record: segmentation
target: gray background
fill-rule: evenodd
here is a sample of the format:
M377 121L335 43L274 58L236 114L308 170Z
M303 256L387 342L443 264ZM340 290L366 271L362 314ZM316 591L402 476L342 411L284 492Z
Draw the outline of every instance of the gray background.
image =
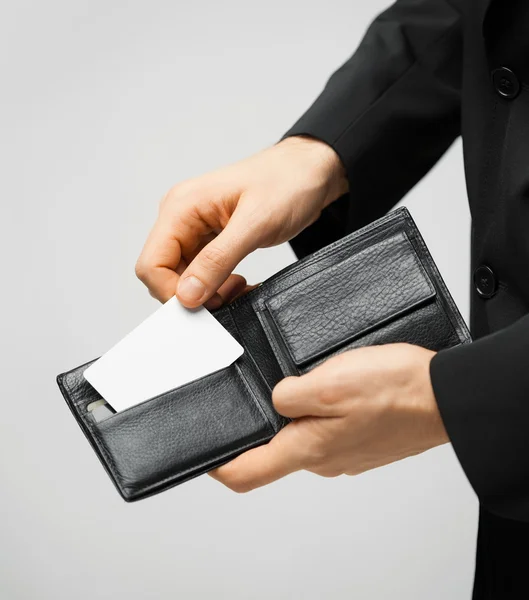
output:
M0 159L2 289L0 450L1 454L0 597L5 600L122 598L257 599L273 598L462 599L470 597L478 505L450 446L359 477L327 480L303 472L252 494L237 496L206 476L137 505L127 505L120 499L68 411L55 384L55 375L102 353L157 307L134 275L134 263L156 214L159 197L175 182L245 156L276 141L319 92L329 74L353 51L369 21L386 3L349 0L258 2L57 1L16 1L0 7ZM432 173L405 199L465 317L468 312L468 210L466 204L460 143L455 145ZM285 246L256 253L244 261L239 270L257 283L294 259Z

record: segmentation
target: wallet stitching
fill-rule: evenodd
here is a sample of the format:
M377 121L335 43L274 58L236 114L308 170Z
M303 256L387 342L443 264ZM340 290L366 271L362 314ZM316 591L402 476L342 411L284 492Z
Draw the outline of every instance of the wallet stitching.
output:
M445 303L447 310L445 312L455 332L459 339L460 343L468 343L472 341L472 338L466 322L460 312L458 307L440 273L423 239L419 236L417 240L419 244L422 248L429 266L435 274L436 281L442 291L441 302Z
M230 318L239 335L240 341L244 347L247 359L249 359L257 372L257 376L271 395L273 391L256 360L255 360L251 351L246 345L246 341L241 331L237 321L230 309ZM254 399L261 409L271 426L273 432L276 434L291 420L277 413L272 405L271 409L276 415L275 423L272 421L265 410L257 394L253 394ZM277 351L277 347L271 343L260 312L253 310L253 313L256 317L259 323L272 352L272 356L276 359L283 375L285 371L282 364L283 358L282 353ZM241 374L248 384L246 377L241 368Z
M141 494L159 486L162 486L168 482L175 479L177 480L189 474L194 473L200 475L208 471L203 469L209 464L218 462L221 463L232 456L238 455L249 449L250 449L269 440L271 436L267 435L229 451L221 455L216 456L214 460L209 459L187 469L171 475L159 481L132 490L136 493ZM124 485L123 488L128 490L132 488Z
M264 410L261 404L256 395L251 388L241 368L238 364L234 363L236 369L242 381L245 388L246 388L256 407L261 414L272 433L276 434L272 423L267 415Z
M250 360L252 364L255 368L258 376L271 395L272 390L248 347L236 320L230 310L228 313L231 320L239 336L239 340L242 344L246 354L246 358ZM269 424L271 429L274 434L277 433L276 427L269 417L257 395L253 391L241 367L236 364L236 366L243 381L254 401L257 406Z
M404 235L409 245L412 250L412 255L415 262L418 268L422 273L425 280L432 294L436 296L437 292L436 289L432 282L431 277L420 258L419 258L417 250L411 240L409 235L407 231L403 231Z
M273 314L270 316L274 319L276 326L286 345L293 361L298 368L305 366L324 357L326 355L330 355L335 353L345 346L346 346L376 330L381 329L409 315L420 308L429 303L436 298L436 292L428 286L430 290L429 294L409 305L381 320L366 326L362 329L328 346L305 357L297 359L294 357L288 343L285 339Z
M409 212L403 216L413 234L412 238L418 245L422 251L422 257L420 257L421 262L428 264L434 276L434 278L441 292L441 302L445 302L447 310L442 311L448 318L454 332L459 339L460 343L471 341L467 325L461 314L444 281L418 229Z
M231 321L235 328L237 332L239 337L239 341L244 348L247 357L258 372L260 378L270 393L272 392L272 388L268 384L268 382L265 377L247 345L244 337L239 327L239 326L232 313L231 308L232 304L228 305L230 309L228 313Z
M322 273L318 272L306 278L293 284L287 288L270 297L265 300L266 307L285 346L290 358L296 367L298 367L317 360L326 354L330 354L336 351L341 347L365 335L369 332L379 327L383 327L389 323L399 319L422 306L428 301L432 300L436 295L436 289L428 272L419 257L417 250L410 239L407 231L404 230L400 232L403 236L403 240L411 252L412 259L427 286L429 293L405 307L389 315L384 319L366 326L362 329L316 352L312 352L309 356L298 358L294 355L292 348L282 329L282 325L275 316L273 307L269 303L277 296L283 294L292 288L307 281L310 277L316 277ZM328 268L340 265L354 257L356 255L351 255ZM274 335L270 327L270 335Z
M409 213L403 216L413 232L413 240L418 244L422 251L421 262L426 262L434 274L434 278L441 291L441 302L446 304L448 310L443 311L447 317L461 344L472 341L468 328L439 271L417 227Z
M291 367L284 355L284 351L276 337L267 319L264 315L265 311L270 314L269 310L266 308L257 313L260 322L264 332L270 345L275 352L276 357L283 374L291 372ZM285 349L291 362L296 368L299 374L296 363L291 355L291 352L286 342L282 337ZM273 314L269 316L273 318Z
M190 381L189 382L153 396L117 412L103 421L101 422L107 422L119 415L127 414L134 411L146 404L159 399L178 390L179 391L198 383L211 376L215 375L224 370L228 370L236 364L237 360L227 366L218 369L212 372Z
M352 244L353 248L358 247L360 252L368 247L368 243L372 241L373 238L380 234L378 230L373 230L359 240ZM289 285L285 288L272 294L272 296L266 293L264 298L259 298L258 302L264 305L268 299L295 285L300 282L296 282ZM316 260L309 262L305 266L313 267L329 257L329 255L326 254L321 256ZM296 273L298 273L301 269L294 269L286 275L291 276ZM347 249L347 243L343 247L338 249L339 252L343 251ZM392 221L388 224L393 227L396 223ZM343 258L340 262L347 259ZM334 263L332 266L340 263ZM287 277L284 278L288 281ZM330 256L333 256L331 252Z
M90 439L93 440L106 462L108 469L113 477L118 487L123 488L122 480L116 468L115 463L112 457L108 452L98 434L98 431L82 418L80 413L77 410L78 408L75 404L74 399L76 396L69 384L66 377L63 381L65 387L75 407L82 425L87 428L92 435Z
M434 274L436 282L442 292L441 297L441 302L446 302L449 310L443 311L446 315L455 333L461 342L469 340L468 329L465 322L442 277L416 225L409 214L404 217L413 232L413 239L418 244L422 251L422 256L421 261L426 262Z
M135 488L125 485L115 466L115 462L103 443L97 430L88 425L83 419L83 424L87 427L92 435L91 439L93 440L103 456L107 465L109 471L119 488L123 491L131 490L136 493L143 493L154 487L161 486L173 479L178 479L196 471L201 471L212 461L211 459L203 461L188 469L170 475L162 480L143 486ZM215 457L215 461L221 461L228 457L245 451L246 450L270 439L269 434ZM63 378L63 383L71 399L75 398L76 394L69 385L67 379ZM275 431L271 425L269 420L265 414L265 419L270 433L275 434ZM244 386L248 389L248 384L240 372ZM238 369L238 365L232 364ZM258 410L262 411L260 405Z
M357 245L363 244L370 240L377 232L377 230L382 229L388 225L393 226L400 220L407 220L409 213L407 207L401 207L393 211L391 211L384 217L371 223L356 231L356 235L354 241L350 240L348 236L341 238L293 264L297 267L293 269L293 265L289 265L281 270L255 289L244 295L230 304L234 308L245 302L249 302L254 299L258 302L262 302L265 300L261 296L266 293L266 288L276 284L284 277L290 276L296 273L305 267L316 264L337 250L340 250L350 244Z

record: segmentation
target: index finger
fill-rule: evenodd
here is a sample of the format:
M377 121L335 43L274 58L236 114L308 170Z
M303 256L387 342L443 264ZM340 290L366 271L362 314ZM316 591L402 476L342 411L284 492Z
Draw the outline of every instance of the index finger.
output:
M153 296L162 302L169 300L174 295L178 276L176 272L182 256L180 243L175 234L166 224L158 220L149 234L136 265L136 275L146 285Z

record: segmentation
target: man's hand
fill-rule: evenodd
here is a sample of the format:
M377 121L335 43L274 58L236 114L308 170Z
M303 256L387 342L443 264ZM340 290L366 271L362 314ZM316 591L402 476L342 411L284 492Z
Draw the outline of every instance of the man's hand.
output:
M137 276L147 285L151 294L162 302L176 295L186 307L195 307L206 302L208 308L213 309L241 294L246 289L246 281L240 276L231 274L236 265L247 255L257 248L272 246L289 240L318 218L323 208L347 191L347 182L342 164L332 148L316 140L294 136L242 162L176 186L162 199L158 219L145 245L136 267Z
M391 344L352 350L332 358L302 377L289 377L281 381L273 390L273 403L279 413L295 420L287 426L266 445L250 450L229 463L211 472L213 477L235 491L245 492L272 482L293 472L304 469L325 477L334 477L342 474L353 475L414 455L449 441L437 407L430 380L429 367L434 352L409 344Z

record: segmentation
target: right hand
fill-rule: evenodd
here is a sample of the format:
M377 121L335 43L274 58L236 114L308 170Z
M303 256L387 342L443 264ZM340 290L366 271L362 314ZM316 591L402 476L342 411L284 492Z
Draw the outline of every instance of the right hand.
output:
M192 308L205 303L208 308L213 309L241 294L246 289L246 281L240 275L232 275L232 271L243 258L256 249L273 246L289 240L318 218L323 208L347 191L347 182L342 164L333 149L324 143L310 138L292 137L247 159L201 177L181 183L172 188L161 201L158 219L147 240L136 266L136 274L147 286L152 296L164 302L176 294L183 305Z

